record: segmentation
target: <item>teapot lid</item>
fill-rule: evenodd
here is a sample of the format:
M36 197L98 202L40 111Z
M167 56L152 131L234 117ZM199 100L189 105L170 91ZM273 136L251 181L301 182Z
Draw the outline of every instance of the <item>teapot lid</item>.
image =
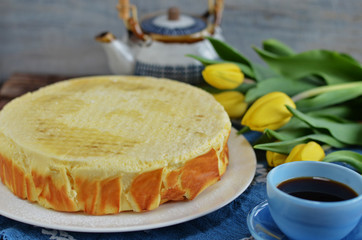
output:
M164 14L146 18L140 24L142 29L145 33L149 33L163 35L175 36L188 35L203 31L207 27L207 23L203 19L191 16L180 14L179 9L175 7L173 7L168 10L168 15Z

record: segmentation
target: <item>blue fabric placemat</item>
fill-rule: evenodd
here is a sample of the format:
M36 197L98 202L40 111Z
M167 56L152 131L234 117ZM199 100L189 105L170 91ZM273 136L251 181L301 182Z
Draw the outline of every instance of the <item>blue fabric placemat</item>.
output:
M256 151L257 159L257 167L255 176L251 185L247 188L245 192L232 202L220 209L207 215L191 221L167 227L151 230L121 233L90 233L68 232L33 226L19 222L0 216L0 236L1 240L29 239L50 239L63 240L86 239L115 239L119 240L126 239L138 239L142 240L155 239L175 239L202 240L206 239L215 240L223 239L234 240L249 240L253 239L250 235L246 222L247 215L254 206L266 199L266 182L267 168L264 151ZM252 143L261 135L255 132L249 132L243 135Z

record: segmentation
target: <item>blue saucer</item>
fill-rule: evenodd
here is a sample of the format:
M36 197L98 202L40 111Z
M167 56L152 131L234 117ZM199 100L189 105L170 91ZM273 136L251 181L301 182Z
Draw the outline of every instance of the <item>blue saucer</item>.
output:
M287 240L288 238L280 231L278 227L273 220L269 211L268 202L264 201L256 206L247 216L247 223L249 230L253 237L257 240ZM343 240L362 240L362 218L357 227L347 236Z

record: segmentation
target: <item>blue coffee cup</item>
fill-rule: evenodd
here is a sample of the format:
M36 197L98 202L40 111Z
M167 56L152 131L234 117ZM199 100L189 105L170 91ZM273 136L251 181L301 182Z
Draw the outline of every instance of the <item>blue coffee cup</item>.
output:
M269 208L272 218L283 233L291 239L300 240L336 240L341 239L346 236L356 227L360 220L362 215L362 176L354 171L345 167L335 164L323 162L309 161L300 161L296 162L286 163L275 168L270 171L267 177L267 196ZM277 188L279 184L287 180L299 177L314 177L327 178L344 184L348 186L356 192L358 196L348 200L332 202L324 202L304 199L293 196Z

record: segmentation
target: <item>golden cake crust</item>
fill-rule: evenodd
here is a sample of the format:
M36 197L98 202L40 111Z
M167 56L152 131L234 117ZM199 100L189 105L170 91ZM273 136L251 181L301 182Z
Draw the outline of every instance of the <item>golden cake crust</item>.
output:
M185 84L169 80L140 77L107 76L70 80L44 88L31 94L27 94L9 103L0 113L0 180L18 197L36 202L45 207L68 212L82 211L93 215L112 214L124 211L145 211L154 209L164 202L193 199L207 187L219 180L225 171L228 163L227 141L230 131L230 122L223 108L208 94L203 91ZM196 102L201 106L194 106Z

